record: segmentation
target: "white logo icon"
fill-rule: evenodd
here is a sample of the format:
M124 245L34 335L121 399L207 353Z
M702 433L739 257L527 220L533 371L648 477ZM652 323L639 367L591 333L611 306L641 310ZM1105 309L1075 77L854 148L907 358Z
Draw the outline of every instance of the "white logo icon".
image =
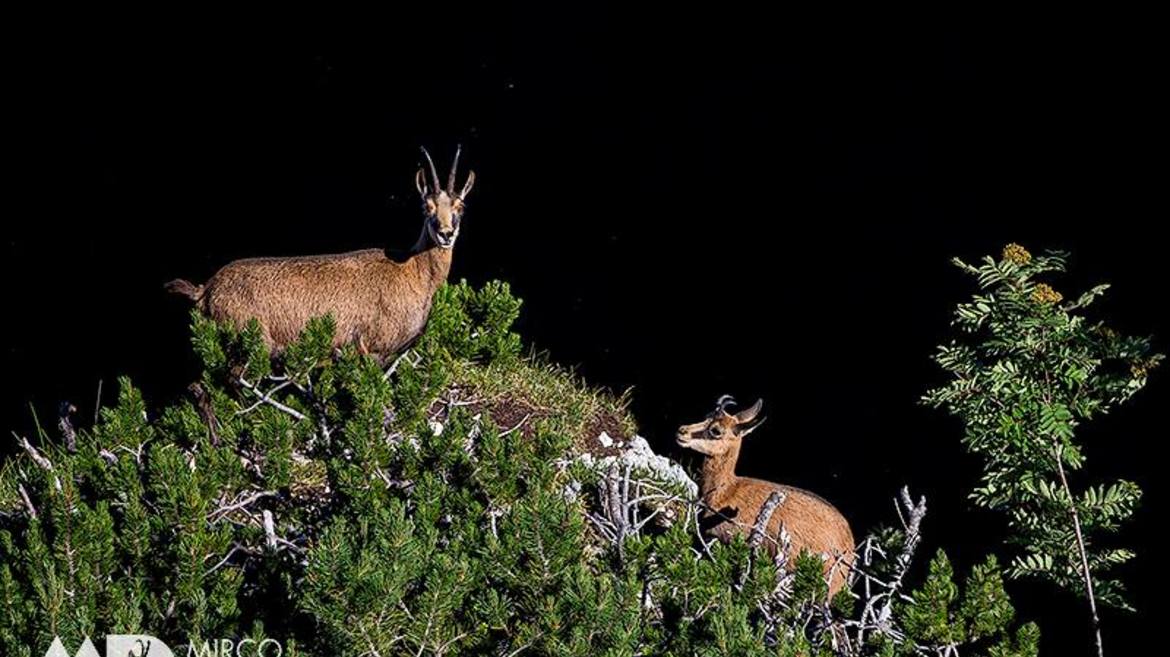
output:
M105 653L107 657L174 657L173 653L166 644L153 637L146 635L107 635L106 640L106 648ZM87 636L78 650L75 657L101 657L91 641ZM44 657L71 657L64 647L59 638L55 638Z

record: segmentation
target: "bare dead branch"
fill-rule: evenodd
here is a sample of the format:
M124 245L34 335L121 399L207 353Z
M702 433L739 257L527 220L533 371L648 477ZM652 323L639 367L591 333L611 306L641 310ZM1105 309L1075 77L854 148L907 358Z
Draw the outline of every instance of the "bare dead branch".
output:
M204 572L204 577L208 577L227 564L234 554L241 551L248 552L247 548L246 548L235 542L227 553L221 560L208 570Z
M266 403L298 420L304 420L308 418L304 414L273 399L271 395L276 390L288 385L288 382L280 384L277 388L266 393L262 393L252 384L247 381L242 376L237 378L239 383L260 399L256 404Z
M222 519L234 511L244 509L254 503L263 498L277 495L276 491L259 491L251 494L242 494L232 503L221 506L211 511L207 517L209 523L214 523Z
M520 420L514 425L510 428L500 433L499 437L503 437L508 435L516 431L522 427L524 423L528 421L531 417L531 413L527 414Z
M102 398L102 380L99 379L95 402L93 423L96 427L100 419L100 413Z
M382 377L384 381L389 379L397 370L401 362L409 356L411 352L409 349L399 354L387 369ZM417 362L412 361L412 365L417 365Z
M780 491L773 491L769 496L766 502L761 508L749 537L748 543L753 548L759 547L765 535L766 528L771 518L778 507L786 498L786 494Z
M30 518L34 519L38 517L37 510L33 504L23 484L18 484L18 491L29 513Z
M275 531L275 523L273 514L269 509L262 510L263 523L266 539L266 544L269 550L274 551L277 549L277 539Z
M38 466L47 471L52 471L53 467L51 461L38 451L27 439L12 432L18 443L29 455Z

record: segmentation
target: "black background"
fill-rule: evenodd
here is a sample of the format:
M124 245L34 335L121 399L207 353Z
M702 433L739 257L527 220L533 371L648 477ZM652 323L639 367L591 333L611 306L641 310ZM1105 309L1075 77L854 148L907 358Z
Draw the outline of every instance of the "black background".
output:
M972 261L1011 242L1072 250L1072 274L1053 282L1069 296L1100 280L1116 286L1096 311L1124 330L1166 338L1162 175L1166 109L1156 34L1092 19L1080 25L968 31L818 27L735 14L729 17L645 15L595 9L536 13L501 9L387 20L366 36L307 45L283 43L276 27L227 39L215 30L134 30L134 38L84 28L79 39L47 28L15 49L7 81L6 149L14 164L5 223L3 429L31 431L30 401L49 424L61 398L92 414L99 380L111 400L117 375L130 375L156 408L177 397L197 371L186 341L187 307L160 287L176 275L199 282L238 256L320 253L413 242L421 223L412 178L426 144L444 169L457 142L479 176L456 252L452 278L507 280L526 302L520 328L526 339L601 386L634 389L633 409L652 445L685 461L669 439L678 423L699 418L719 394L765 398L770 421L746 444L740 471L816 490L837 504L859 533L894 518L891 499L904 483L931 500L921 561L943 546L963 570L993 549L1004 558L1002 517L972 509L965 499L978 470L960 448L958 422L915 401L944 377L928 357L949 335L950 309L972 292L971 282L947 262L955 254ZM1093 476L1134 478L1147 494L1123 540L1142 555L1125 571L1139 615L1105 614L1109 652L1129 655L1141 645L1164 579L1155 540L1168 495L1157 441L1165 437L1169 385L1160 372L1131 405L1083 430ZM1022 617L1042 622L1045 655L1089 654L1084 606L1045 584L1011 583Z

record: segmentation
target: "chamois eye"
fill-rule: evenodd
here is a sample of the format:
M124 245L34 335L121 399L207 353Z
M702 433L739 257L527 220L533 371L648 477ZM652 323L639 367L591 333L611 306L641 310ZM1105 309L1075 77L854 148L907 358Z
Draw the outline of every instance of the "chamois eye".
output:
M714 438L721 438L724 432L722 427L718 424L712 424L708 429L708 434Z

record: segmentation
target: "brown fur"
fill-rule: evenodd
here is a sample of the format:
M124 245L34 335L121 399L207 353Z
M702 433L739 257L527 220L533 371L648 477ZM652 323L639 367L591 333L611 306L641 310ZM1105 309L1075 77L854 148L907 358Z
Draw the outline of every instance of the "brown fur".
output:
M707 508L704 519L710 534L728 542L736 535L749 535L760 511L773 491L783 492L784 499L774 512L765 530L767 536L777 538L782 524L791 539L790 566L794 565L795 557L803 550L826 556L826 574L830 574L829 592L832 596L844 585L854 554L855 543L849 524L839 511L819 496L801 489L757 479L737 476L735 472L742 439L760 424L754 423L762 403L733 415L724 410L726 405L722 399L716 410L699 423L680 426L676 439L680 445L704 455L699 480L701 500ZM764 540L770 554L775 554L777 543L773 540Z
M371 249L339 254L281 258L258 258L237 260L221 268L202 286L179 279L166 284L166 290L190 297L205 314L220 322L229 322L241 327L253 318L258 319L266 345L277 355L299 336L310 318L331 313L336 322L335 347L352 342L364 352L386 357L404 348L422 332L428 318L434 292L447 278L463 212L464 200L474 181L474 171L459 194L453 192L457 154L446 190L441 189L432 163L433 188L428 188L422 168L415 180L423 200L425 219L423 231L408 259L400 263L388 257L382 249Z

